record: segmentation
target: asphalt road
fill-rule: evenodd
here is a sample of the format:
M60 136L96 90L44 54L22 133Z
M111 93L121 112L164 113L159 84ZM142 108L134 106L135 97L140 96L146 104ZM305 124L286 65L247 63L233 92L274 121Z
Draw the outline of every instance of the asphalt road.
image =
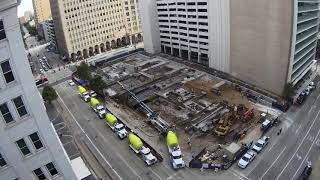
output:
M59 55L54 53L55 52L47 52L45 48L47 45L48 44L44 44L42 45L36 46L32 48L31 47L28 51L31 55L30 59L32 63L33 62L35 67L33 73L34 71L34 75L36 75L40 74L40 73L39 69L43 69L43 68L39 62L40 57L41 59L45 56L48 60L48 62L52 67L54 69L58 67L63 67L64 63L59 57ZM53 70L49 70L47 73L52 71ZM39 55L39 57L36 56Z
M292 107L288 112L284 114L284 119L281 125L283 129L282 133L278 136L275 134L278 132L279 128L274 129L267 134L271 136L270 143L262 153L258 154L257 158L244 170L242 170L235 165L233 166L231 170L246 179L279 180L290 180L297 179L303 170L303 169L308 163L315 164L318 160L319 162L320 148L320 87L312 93L301 107Z
M105 122L97 117L90 108L88 104L81 100L78 94L76 86L70 87L65 81L53 87L57 90L61 102L61 106L64 108L63 113L65 113L72 117L74 123L70 126L79 126L77 134L83 133L83 141L96 155L103 167L112 172L115 178L120 179L183 179L187 180L202 179L225 179L230 180L235 179L239 179L238 175L226 171L215 173L212 171L206 172L202 172L198 169L191 169L187 168L176 171L172 169L169 163L168 156L164 155L164 161L148 168L142 160L129 149L129 143L128 139L122 140L122 141L106 126Z

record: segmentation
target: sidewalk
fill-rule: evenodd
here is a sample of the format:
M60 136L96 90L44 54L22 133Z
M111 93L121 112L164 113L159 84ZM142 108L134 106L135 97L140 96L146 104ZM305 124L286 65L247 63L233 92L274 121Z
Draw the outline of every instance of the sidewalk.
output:
M313 169L310 177L310 180L319 180L320 174L320 160L318 160L316 164L313 165Z

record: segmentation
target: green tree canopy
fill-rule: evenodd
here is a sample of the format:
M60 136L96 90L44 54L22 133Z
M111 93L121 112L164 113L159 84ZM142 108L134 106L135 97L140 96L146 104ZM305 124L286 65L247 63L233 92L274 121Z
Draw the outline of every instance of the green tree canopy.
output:
M89 82L90 85L92 89L93 89L99 92L102 92L105 87L106 87L106 83L104 81L101 76L97 75L95 75Z
M31 36L36 36L38 34L37 31L36 27L34 26L30 26L30 25L28 22L24 24L24 25L28 31Z
M44 86L42 94L42 96L45 102L48 102L50 105L52 101L56 99L57 99L57 94L55 90L56 89L54 89L50 86Z
M77 74L79 77L81 79L89 81L92 78L91 74L91 70L89 66L84 62L83 62L78 66L77 67Z
M295 90L294 86L290 83L287 83L284 87L283 93L282 95L285 100L290 101L296 93Z

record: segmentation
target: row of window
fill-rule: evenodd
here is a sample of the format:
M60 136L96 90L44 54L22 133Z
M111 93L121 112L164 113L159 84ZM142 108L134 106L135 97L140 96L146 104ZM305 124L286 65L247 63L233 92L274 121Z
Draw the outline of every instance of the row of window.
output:
M0 64L2 72L2 74L6 84L8 85L9 84L15 80L12 70L10 65L9 60L6 60L0 63Z
M22 138L17 141L16 142L17 145L19 149L23 156L23 157L27 157L32 155L32 151L31 153L30 149L26 143L25 139L23 138ZM36 152L44 148L45 148L42 142L41 141L41 140L37 133L36 132L34 133L30 135L29 134L29 139L30 139Z
M186 18L194 20L197 20L198 19L196 15L192 15L178 14L158 14L158 17L173 17ZM176 18L171 18L174 19L176 20ZM203 19L205 19L204 17Z
M169 6L174 5L186 5L187 4L188 6L192 6L196 5L196 2L188 2L188 3L183 2L179 2L175 3L177 2L173 2L168 4ZM201 5L199 6L203 5L207 5L207 2L197 2L197 5ZM167 4L159 3L158 2L157 6L167 6ZM161 0L156 0L159 1L163 1Z
M172 40L178 40L183 43L184 42L186 43L184 43L187 48L186 42L187 43L198 44L199 43L201 45L208 45L208 43L206 42L197 41L193 40L189 40L182 38L178 39L178 38ZM170 44L170 42L165 41L161 41L161 43L166 44ZM173 42L172 41L173 45L178 45L178 43ZM208 50L207 48L206 50Z
M182 47L188 48L188 45L184 44L175 43L171 43L172 45L179 46L180 45ZM170 43L165 41L161 41L162 46L165 45L169 45L165 47L172 48L168 46L170 46ZM191 45L189 45L189 49L190 48L198 49L199 48ZM200 48L200 50L207 51L209 50L205 48ZM202 52L205 56L207 54L205 54Z
M49 163L44 166L46 170L51 177L54 177L58 175L59 174L53 162L51 162ZM33 172L35 176L38 180L46 180L47 178L42 170L41 166L40 168L38 168L34 170L33 171ZM7 162L6 161L0 152L0 169L8 166Z
M188 12L207 12L207 9L187 9L177 8L179 9L175 8L171 8L167 9L158 9L158 12L162 12L171 11L172 12L173 11Z
M6 38L6 34L4 28L3 21L0 20L0 40L5 39Z
M195 28L180 26L179 27L177 26L171 26L171 29L177 29L186 30L193 31L197 32L195 31L204 32L208 32L208 29L204 29L200 28L199 29ZM160 33L169 33L169 31L164 30L160 30ZM175 31L171 32L171 33L175 34L176 33L172 33Z
M189 15L188 18L191 19L189 18L198 19L208 19L208 16L201 16ZM170 19L172 20L166 19L159 19L159 22L165 22L176 23L179 21L176 19Z
M202 39L208 39L208 36L203 35L189 34L189 37L199 38ZM171 38L172 39L178 40L178 38L176 37L164 36L166 35L161 35L160 38L169 39ZM183 36L184 36L188 37L188 34L186 33L180 33L182 32L178 33Z
M181 22L181 24L186 24L186 23L191 25L195 25L208 26L208 23L206 22L199 22L187 21L189 22L184 21L179 21L179 24ZM164 24L158 26L161 28L169 28L169 27L173 28L177 28L177 26L171 25L172 26L166 25L162 25Z
M20 96L13 99L12 100L12 101L18 114L20 118L22 118L28 115L27 109L26 108L24 104L21 96ZM6 124L10 124L15 122L15 121L9 109L8 104L9 103L2 103L4 104L0 104L0 112L2 116L2 117Z
M58 172L53 162L51 162L49 163L44 166L47 172L49 172L50 176L54 177L58 175ZM34 175L36 176L38 180L47 180L47 178L43 171L42 170L41 166L40 168L38 168L34 170L33 171Z

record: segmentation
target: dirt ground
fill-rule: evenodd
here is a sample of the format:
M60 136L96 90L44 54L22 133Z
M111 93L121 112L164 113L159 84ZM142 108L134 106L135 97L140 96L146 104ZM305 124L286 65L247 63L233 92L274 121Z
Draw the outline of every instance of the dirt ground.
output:
M185 87L189 90L195 92L193 91L199 92L204 91L206 92L209 99L213 102L220 102L225 101L229 102L230 105L235 104L243 104L247 107L251 109L252 105L247 99L247 98L242 95L232 87L226 84L223 85L219 88L221 92L221 96L218 96L211 92L212 86L220 82L216 80L206 80L200 79L198 80L191 81L187 83L186 83L184 87Z

